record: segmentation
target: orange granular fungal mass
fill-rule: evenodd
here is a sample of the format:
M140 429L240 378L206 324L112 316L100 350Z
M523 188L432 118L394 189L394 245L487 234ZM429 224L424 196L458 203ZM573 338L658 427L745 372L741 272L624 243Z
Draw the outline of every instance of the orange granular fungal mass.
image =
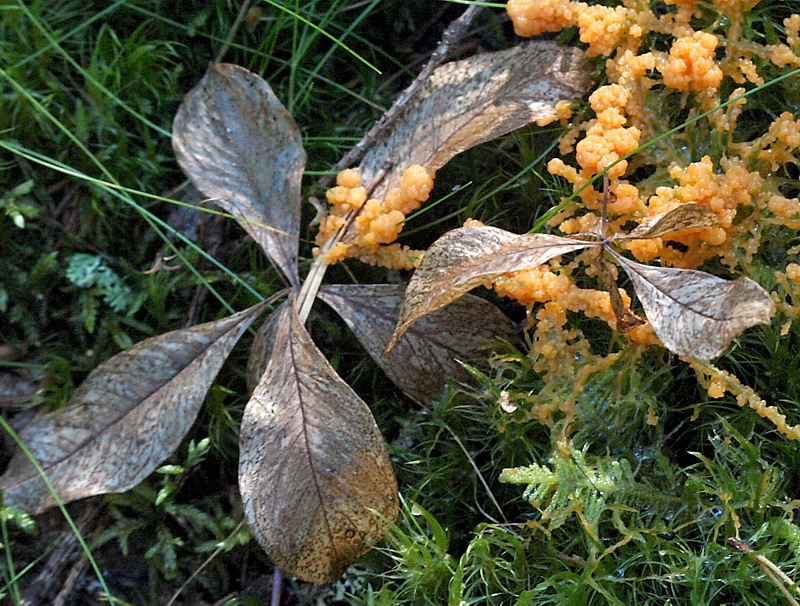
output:
M578 3L577 10L577 23L580 33L580 40L589 45L588 54L592 56L601 55L609 55L617 46L629 28L627 8L620 6L612 8L599 5L590 6L583 3Z
M705 156L701 161L692 163L686 167L673 166L668 173L679 184L673 187L658 187L655 194L648 199L647 216L651 216L671 210L684 203L692 202L708 206L717 216L719 227L696 230L671 235L670 240L679 242L688 248L685 252L667 245L661 239L635 240L625 246L641 261L661 260L662 264L691 269L696 268L710 258L720 254L718 248L733 238L750 235L748 224L734 224L738 211L741 207L753 205L760 195L762 187L762 178L758 173L747 170L739 159L725 159L721 162L724 172L717 172L709 157Z
M613 84L598 89L590 96L589 101L597 117L586 124L585 136L575 147L577 161L581 168L581 176L586 181L590 176L600 172L616 162L623 156L635 150L640 142L641 130L635 126L626 126L627 120L625 107L630 98L629 92L621 85ZM626 172L628 164L624 159L609 170L609 178L619 178Z
M556 302L549 302L537 311L535 319L534 343L537 351L540 355L534 365L534 369L538 372L542 372L551 379L570 372L569 365L564 363L577 357L588 359L592 358L591 350L586 341L582 339L579 331L569 327L566 314L566 308Z
M798 58L794 51L788 45L773 45L768 47L770 52L770 59L776 66L781 67L798 63Z
M759 148L758 159L768 163L772 171L776 170L782 165L795 161L800 145L800 121L788 112L784 112L771 124L767 133L753 143L753 147Z
M749 406L760 416L771 421L780 432L791 439L800 440L800 425L789 425L785 416L775 407L769 405L755 393L753 389L744 385L733 375L710 364L706 364L694 359L686 359L695 371L699 381L706 389L711 398L721 398L727 391L735 397L739 406Z
M800 266L796 263L790 263L786 267L786 273L784 274L791 284L791 287L794 292L800 291Z
M581 312L588 317L597 318L609 324L612 328L616 328L616 319L612 309L608 292L597 290L580 288L566 275L555 273L547 264L532 269L520 271L495 280L492 286L499 295L507 296L527 305L539 303L554 303L566 310ZM635 333L632 340L648 344L657 343L650 331L644 330ZM620 291L625 305L630 307L630 297L626 292ZM547 347L556 347L555 343Z
M679 32L683 32L683 26L686 26L697 10L698 0L665 0L665 4L677 7L677 12L672 14L666 14L662 20L665 25L673 25L673 28Z
M787 198L778 194L774 194L769 197L767 204L767 208L772 214L769 220L770 223L784 225L796 230L800 229L800 200L797 198Z
M794 14L784 20L783 24L786 32L787 44L794 51L800 50L800 15Z
M360 171L356 169L343 169L337 176L336 182L338 186L348 189L354 189L359 187L361 183Z
M565 235L583 234L591 232L594 233L600 233L601 217L592 213L587 213L576 217L570 218L560 222L559 228Z
M434 173L419 165L411 165L402 176L399 185L388 192L385 200L367 199L366 189L361 186L361 176L357 169L347 169L337 174L337 185L326 192L326 197L330 206L328 214L322 221L316 240L315 256L323 253L325 264L333 264L348 258L355 258L374 265L380 265L393 269L409 269L418 265L422 254L399 244L387 245L395 241L402 230L406 216L427 200L433 187ZM333 243L333 239L338 237L339 241Z
M786 268L786 275L789 280L796 286L800 286L800 265L794 263L790 263Z
M562 0L510 0L507 4L507 12L513 23L515 31L518 35L526 37L538 35L545 32L557 32L573 23L573 3Z
M644 214L646 208L640 196L638 189L632 184L625 182L619 182L612 186L612 196L608 204L608 209L609 213L619 216L640 216Z
M714 53L718 43L717 38L711 34L703 32L695 32L691 36L677 39L670 50L668 58L656 66L663 76L665 85L678 90L689 91L699 91L709 88L715 89L719 87L723 77L723 72L715 62Z
M588 97L594 118L569 124L559 142L559 156L547 163L548 172L567 180L575 194L547 224L566 235L598 230L603 186L592 178L611 166L607 202L609 235L627 230L653 216L690 202L704 205L716 213L718 227L686 230L661 238L625 242L620 245L641 261L684 268L697 268L715 258L738 274L752 275L752 262L760 247L764 223L800 230L800 200L782 195L779 171L800 161L800 116L790 108L776 118L764 133L747 139L739 125L751 99L737 97L775 75L776 67L787 71L800 65L800 14L784 18L785 43L765 45L756 40L741 40L745 13L754 7L754 0L664 0L674 10L653 12L654 4L622 0L622 6L611 7L570 0L510 0L506 6L516 32L524 37L576 27L589 56L604 55L606 82ZM537 320L547 318L551 329L538 331L532 352L543 359L568 364L570 359L553 355L577 344L582 337L566 328L553 329L559 310L579 311L614 324L607 292L575 287L573 273L581 266L586 277L596 276L589 255L578 255L565 266L555 259L545 266L496 279L493 288L534 308ZM677 126L669 108L681 109L691 119L726 102L730 104L637 154L637 147ZM792 298L790 313L800 318L800 264L790 264L778 278ZM731 377L716 375L705 383L713 397L728 391L742 397L742 390L731 389ZM647 323L627 335L633 342L650 343L657 341ZM659 38L665 51L643 42ZM655 175L637 184L632 175ZM746 397L752 407L764 411L754 398ZM764 415L781 422L771 411Z
M507 11L512 20L516 34L523 36L532 36L547 32L557 32L568 26L578 26L580 34L581 41L589 45L588 54L592 56L610 54L625 37L630 34L637 36L641 35L641 28L630 19L630 9L621 6L613 8L600 5L589 5L583 2L572 2L568 0L510 0L507 4Z
M561 125L566 127L570 118L571 118L573 113L572 102L563 100L556 103L555 108L555 113L551 115L536 120L535 122L537 126L541 127L546 126L556 121L560 121Z

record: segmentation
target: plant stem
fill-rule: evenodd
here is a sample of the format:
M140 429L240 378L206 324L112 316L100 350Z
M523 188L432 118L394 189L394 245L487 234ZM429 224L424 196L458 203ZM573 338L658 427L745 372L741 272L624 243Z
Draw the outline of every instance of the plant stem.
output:
M230 47L235 36L238 30L248 13L252 0L245 0L242 5L232 26L222 46L214 59L214 63L220 63Z
M282 569L276 566L273 575L273 584L270 605L273 606L280 606L281 600L283 581L283 576Z
M323 279L328 266L323 261L325 254L335 246L340 240L352 216L348 215L345 225L335 236L331 238L321 247L319 255L314 261L309 272L304 281L300 292L295 303L295 308L302 323L306 321Z

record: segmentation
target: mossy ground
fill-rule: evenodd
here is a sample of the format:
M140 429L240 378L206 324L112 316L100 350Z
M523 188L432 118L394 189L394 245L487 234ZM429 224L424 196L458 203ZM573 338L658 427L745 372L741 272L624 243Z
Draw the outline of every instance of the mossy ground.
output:
M538 372L527 352L502 345L470 387L453 384L439 404L423 409L399 396L342 324L321 307L312 317L314 336L341 374L369 403L390 445L405 505L387 543L358 562L338 584L320 589L287 580L287 603L422 604L790 604L752 556L733 550L725 540L738 536L795 580L800 580L800 446L732 397L710 400L692 369L663 350L625 349L575 388L575 375ZM7 410L9 419L33 403L57 409L92 368L124 347L167 330L223 316L281 288L277 274L233 222L176 206L183 178L173 158L168 132L178 104L225 45L240 3L139 0L99 2L0 1L1 207L0 302L4 370L28 375L42 386L35 398ZM131 604L162 604L199 569L176 603L267 604L272 566L244 529L232 535L242 516L236 485L238 425L245 402L246 338L223 370L186 442L170 460L174 473L155 474L128 494L95 499L103 505L84 533L113 593ZM308 155L306 195L322 195L314 183L366 131L424 62L447 25L464 7L444 2L311 2L254 4L223 56L264 76L300 125ZM404 242L420 249L468 217L521 233L569 192L543 168L556 151L559 129L530 127L458 157L438 174L433 201L469 184L405 229ZM782 336L777 325L748 330L717 363L787 415L791 424L800 423L800 353L796 323ZM58 512L37 518L38 536L26 533L29 521L17 511L3 511L3 590L8 603L17 604L66 530ZM486 9L459 52L500 48L517 42L502 10ZM771 290L773 271L784 268L797 232L775 225L756 257L764 275L750 276ZM760 133L781 110L796 112L796 102L766 93L740 128ZM774 31L798 3L761 2L748 23L753 37ZM569 325L582 329L598 355L619 348L621 340L601 324L574 314ZM694 139L693 159L714 142L691 130L679 139L666 138L648 153L683 153ZM331 281L395 279L382 270L351 263L328 271ZM91 572L83 573L74 595L95 604L101 594ZM380 75L306 22L318 25L381 70ZM690 107L659 108L665 125L673 125ZM168 235L180 216L192 245ZM565 409L569 401L575 414L537 417L542 408ZM526 310L501 301L509 313L524 321ZM786 195L796 195L796 175L787 175ZM224 551L201 569L204 560L225 540ZM309 231L300 252L308 256L314 233ZM77 518L87 506L78 502L69 508ZM591 356L570 368L599 364ZM643 174L643 179L664 180L664 174Z

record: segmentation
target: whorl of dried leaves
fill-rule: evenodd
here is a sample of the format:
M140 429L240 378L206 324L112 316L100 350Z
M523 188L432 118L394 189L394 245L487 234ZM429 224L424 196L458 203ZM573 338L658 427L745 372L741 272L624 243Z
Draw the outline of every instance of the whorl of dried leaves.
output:
M247 370L254 390L242 420L239 480L246 518L256 538L277 565L307 581L334 581L353 561L380 539L387 524L397 515L397 486L385 444L366 404L339 377L310 338L303 324L320 288L325 266L318 261L301 284L298 268L302 174L306 160L298 127L264 80L241 67L215 63L183 102L174 120L173 142L177 159L198 190L235 218L286 278L292 295L261 325ZM105 362L90 375L62 412L42 416L20 433L33 457L41 463L62 502L132 488L172 453L189 430L216 375L238 338L267 305L262 303L229 318L151 338ZM578 51L549 42L532 42L511 50L480 55L439 68L360 164L365 182L372 193L392 188L409 164L422 163L438 169L458 152L541 118L555 116L555 102L582 95L590 85ZM439 396L447 378L463 372L456 360L472 360L477 348L495 337L514 338L514 329L508 319L488 302L469 297L425 318L400 341L390 357L383 358L403 298L400 289L386 285L329 286L319 295L340 314L393 381L412 398L427 402ZM17 453L0 481L5 503L40 512L56 503L38 472L22 453ZM464 320L480 309L481 323Z
M665 347L682 356L707 360L719 355L747 327L769 322L775 307L767 292L744 276L732 282L698 271L648 266L628 260L611 247L617 241L667 237L681 230L709 228L716 220L704 207L689 203L654 218L625 235L589 234L580 239L543 234L517 235L489 226L469 226L446 233L431 246L405 292L391 285L343 285L320 288L325 266L319 258L302 282L298 268L302 174L306 160L298 127L265 81L241 67L216 63L186 98L175 117L173 135L176 158L198 189L235 218L286 278L291 293L258 330L247 371L253 392L245 410L240 435L239 484L248 525L276 565L306 581L335 581L352 562L379 540L398 510L397 485L385 443L367 405L333 370L303 326L318 295L340 315L398 388L419 401L438 398L447 377L462 377L459 361L470 360L480 346L495 337L514 338L514 327L492 304L465 293L519 269L535 267L568 253L595 248L602 279L607 282L620 331L641 322L626 306L602 255L608 254L628 275L648 320ZM40 417L19 434L64 502L102 493L124 491L138 483L172 453L189 430L214 379L239 337L267 305L262 302L229 318L151 338L101 364L78 389L65 410ZM536 120L556 116L557 101L581 96L590 85L578 51L549 42L533 42L499 53L483 54L439 68L360 164L363 186L375 197L390 190L411 163L435 170L461 151ZM6 503L39 512L56 503L30 460L18 452L0 482ZM360 210L355 208L326 246L337 245Z

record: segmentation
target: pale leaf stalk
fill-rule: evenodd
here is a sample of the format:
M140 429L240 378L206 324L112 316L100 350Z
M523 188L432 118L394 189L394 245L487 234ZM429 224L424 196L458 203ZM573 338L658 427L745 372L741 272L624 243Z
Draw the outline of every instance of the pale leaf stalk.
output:
M323 244L317 257L312 264L308 274L303 283L295 304L295 309L302 324L306 322L321 285L328 266L324 261L325 254L341 241L347 228L350 224L358 211L351 211L346 217L344 223L338 232Z

